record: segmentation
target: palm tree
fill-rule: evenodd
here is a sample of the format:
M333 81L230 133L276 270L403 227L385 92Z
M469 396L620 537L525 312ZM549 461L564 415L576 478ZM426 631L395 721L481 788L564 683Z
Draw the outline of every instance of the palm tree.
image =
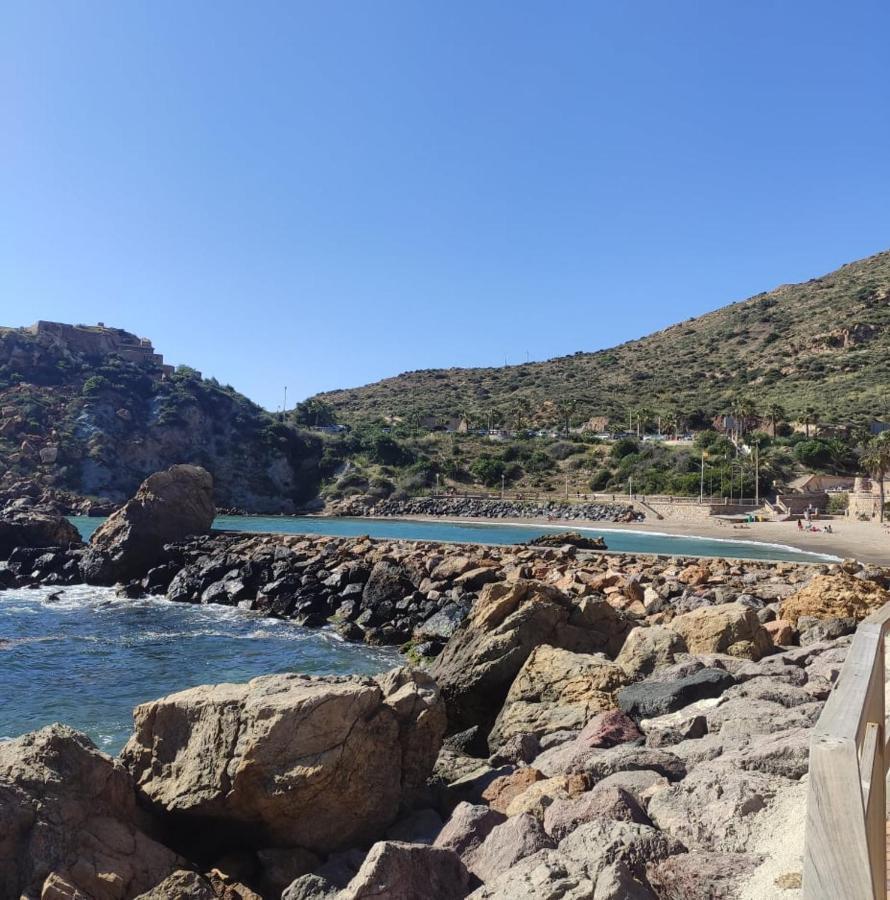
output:
M528 416L528 403L524 400L517 400L510 412L510 417L513 424L514 430L518 432L522 430Z
M884 507L885 501L884 482L885 476L890 467L890 438L886 432L869 441L861 458L861 465L878 481L879 489L879 520L882 524L884 520Z
M804 416L804 420L806 437L810 438L810 426L816 426L820 420L820 416L816 409L812 406L805 407Z
M777 429L777 425L784 419L786 414L784 409L780 404L773 402L767 407L767 415L771 426L773 439L776 437Z
M574 412L577 405L577 400L567 398L558 402L557 406L561 417L561 422L564 426L565 433L568 434L570 430L571 417Z
M651 423L654 415L651 409L647 407L641 407L636 410L637 424L637 431L638 437L644 436L648 427Z
M754 405L750 398L738 396L733 400L732 407L732 414L736 421L736 436L737 440L741 439L747 431L750 420L756 415L756 410Z

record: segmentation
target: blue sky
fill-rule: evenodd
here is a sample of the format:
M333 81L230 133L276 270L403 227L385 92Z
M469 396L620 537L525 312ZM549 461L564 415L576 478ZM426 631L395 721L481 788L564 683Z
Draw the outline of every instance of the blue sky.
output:
M785 282L804 280L890 246L890 3L882 2L578 2L366 0L319 2L51 2L4 0L0 19L0 324L22 325L40 318L114 324L151 338L172 363L188 363L275 409L287 384L290 399L419 368L514 363L608 346Z

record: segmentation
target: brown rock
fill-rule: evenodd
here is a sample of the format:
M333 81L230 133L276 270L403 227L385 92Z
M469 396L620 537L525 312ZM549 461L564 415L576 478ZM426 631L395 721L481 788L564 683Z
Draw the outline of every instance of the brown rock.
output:
M148 837L138 827L135 791L131 777L120 763L99 752L86 737L62 725L53 725L0 745L0 897L12 897L87 898L91 900L126 900L148 890L182 866L182 861L171 851Z
M702 607L677 617L672 621L670 627L684 639L690 653L700 655L712 653L721 653L756 660L772 652L774 648L770 636L758 619L754 610L740 603L730 603L717 606Z
M545 830L557 843L581 824L598 819L611 819L651 825L650 821L633 794L618 786L598 784L593 789L573 798L555 800L544 812L543 822Z
M614 662L624 669L629 679L641 678L647 676L657 669L673 664L679 654L687 652L686 643L676 631L661 625L654 625L647 627L637 627L631 631Z
M427 897L439 900L462 900L470 891L470 876L457 854L444 848L390 841L375 843L358 872L345 889L338 894L338 900L416 900Z
M135 496L103 523L90 540L92 547L110 556L110 570L114 579L126 580L144 575L147 570L162 560L164 544L192 535L208 532L215 516L212 478L204 468L190 465L176 465L164 471L153 474L142 483Z
M543 644L534 649L513 682L488 740L490 748L497 748L515 735L529 733L540 737L560 730L578 730L595 714L615 707L613 694L626 680L624 670L601 654L580 654Z
M571 799L584 793L591 786L586 775L573 774L554 776L534 783L510 802L506 810L507 817L528 813L534 816L539 820L543 820L545 810L557 799Z
M482 844L475 851L468 855L467 868L484 882L492 880L503 873L520 860L531 855L540 850L554 846L552 841L536 818L528 814L523 814L512 817L494 828Z
M698 586L707 584L711 577L711 573L708 567L701 565L691 565L681 571L677 577L681 583L691 586Z
M532 784L545 778L541 772L532 767L523 767L510 774L496 778L482 793L482 798L489 804L490 808L500 813L505 814L512 800L528 789Z
M612 710L594 716L575 738L551 749L537 757L548 773L556 773L570 770L574 763L588 756L593 750L609 748L641 738L642 734L635 723L624 713L619 710Z
M409 801L431 773L445 728L444 710L435 684L424 673L400 669L379 679L282 675L260 677L247 683L197 687L138 707L134 713L136 732L121 754L146 799L159 808L205 825L215 823L247 846L297 846L322 853L374 840L395 820L401 803Z
M860 620L890 601L890 592L873 582L857 578L844 572L832 575L816 575L806 586L783 602L780 609L781 618L789 621L796 626L798 618L806 616L819 619L840 618L853 618Z
M489 730L502 706L513 680L535 647L545 643L558 648L585 653L618 651L629 629L629 621L602 600L590 597L574 600L553 587L539 582L519 581L512 584L502 582L484 587L470 615L452 636L430 671L441 687L448 707L449 729L460 732L477 724Z
M493 828L506 820L505 815L485 805L473 805L462 801L454 810L451 817L437 836L433 845L454 851L462 858L480 846Z
M789 620L783 619L778 619L764 623L764 628L769 634L775 646L786 646L792 644L794 639L794 630L793 625Z
M135 900L217 900L217 896L208 881L197 873L185 870L178 870L150 890L138 896Z

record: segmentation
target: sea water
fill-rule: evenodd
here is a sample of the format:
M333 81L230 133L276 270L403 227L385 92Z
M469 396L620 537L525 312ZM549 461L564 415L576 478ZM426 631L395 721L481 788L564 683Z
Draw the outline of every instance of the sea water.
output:
M579 531L592 537L603 536L610 551L616 552L695 557L723 557L773 561L816 562L839 561L837 556L801 551L789 546L752 541L681 536L604 527L527 525L487 521L483 522L428 521L411 519L357 517L277 516L219 516L214 523L214 528L250 533L315 534L349 537L365 535L373 538L501 545L519 544L554 531ZM88 538L104 519L72 516L71 521L78 527L84 539Z
M102 750L116 754L132 731L132 708L139 703L199 684L244 681L262 674L296 672L311 674L374 674L401 664L397 650L346 643L330 630L314 630L229 607L178 604L159 599L134 600L117 598L112 589L79 586L0 591L0 739L12 737L59 721L86 732Z

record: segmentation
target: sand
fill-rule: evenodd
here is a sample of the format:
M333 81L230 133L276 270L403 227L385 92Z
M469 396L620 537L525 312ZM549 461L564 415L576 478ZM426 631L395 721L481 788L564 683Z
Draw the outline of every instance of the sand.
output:
M505 518L491 519L456 517L404 516L425 521L448 521L475 524L486 523L509 524L554 525L576 529L580 527L601 530L620 530L760 542L768 544L781 544L805 551L857 559L862 562L890 566L890 529L882 528L877 522L862 522L839 519L830 520L834 533L798 531L797 522L761 522L738 528L729 522L715 518L692 521L659 520L649 519L628 524L610 522L579 520L557 520L550 522L537 518ZM827 519L814 523L822 530Z

